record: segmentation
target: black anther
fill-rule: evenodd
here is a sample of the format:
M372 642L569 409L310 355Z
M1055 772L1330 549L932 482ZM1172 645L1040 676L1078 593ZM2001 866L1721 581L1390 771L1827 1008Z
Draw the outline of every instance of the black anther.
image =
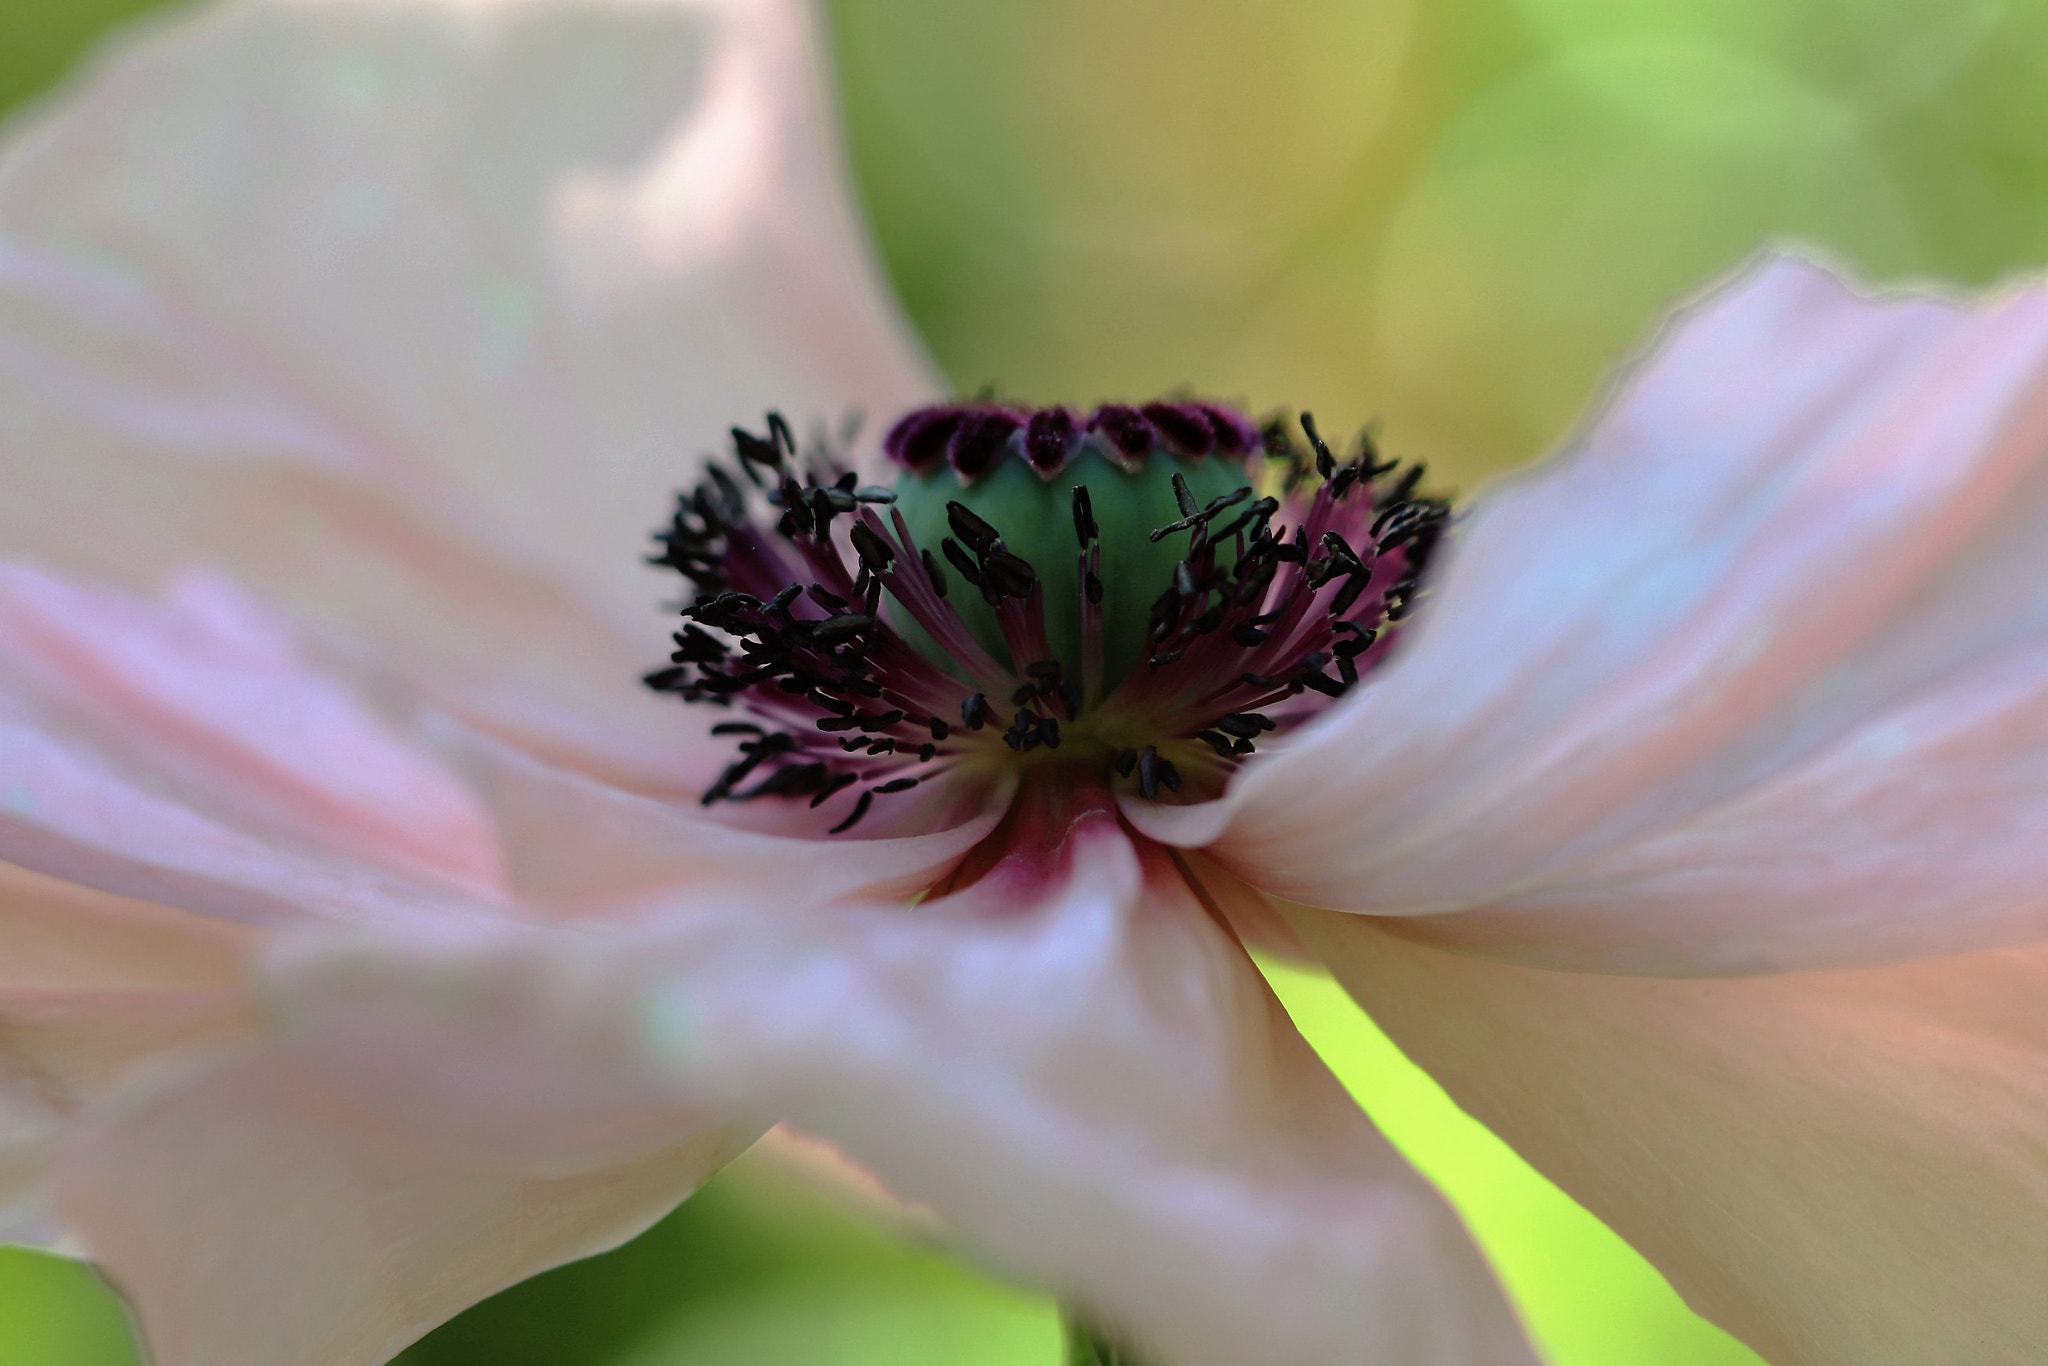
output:
M920 550L921 560L927 577L936 596L942 600L947 597L947 581L935 558L929 550Z
M830 777L813 797L809 804L814 809L844 788L858 781L857 776L850 773L843 773Z
M872 804L872 792L864 791L859 797L851 813L839 824L832 828L828 833L834 835L842 833L850 829L866 815Z
M1330 697L1341 697L1347 688L1342 682L1332 679L1320 672L1320 666L1303 670L1295 675L1291 682Z
M1136 763L1140 796L1149 799L1156 797L1160 779L1160 760L1155 747L1147 745L1138 756Z
M950 526L955 535L978 554L986 555L1001 537L995 528L960 501L949 501L946 506Z
M828 617L814 624L811 629L811 639L813 643L828 644L853 638L876 625L876 617L862 614L845 614Z
M1303 412L1298 420L1315 451L1315 465L1318 475L1327 482L1333 475L1336 465L1335 459L1330 449L1318 432L1311 413Z
M1026 560L1002 548L999 540L995 547L986 554L981 566L985 584L1001 595L1026 598L1037 582L1036 570Z
M855 522L849 532L849 538L864 565L873 573L880 574L888 570L895 558L895 553L883 538L864 523Z
M950 537L942 540L942 550L947 558L969 583L978 586L982 584L983 578L979 567L972 556Z

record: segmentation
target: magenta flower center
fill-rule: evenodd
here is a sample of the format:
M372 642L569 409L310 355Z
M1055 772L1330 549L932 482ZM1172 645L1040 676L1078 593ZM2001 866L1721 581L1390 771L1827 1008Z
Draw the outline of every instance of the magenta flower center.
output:
M825 441L803 452L777 414L760 436L735 428L733 457L682 498L653 562L679 571L695 589L669 665L646 676L647 686L733 713L712 730L735 738L738 753L704 802L782 799L831 808L834 834L854 827L876 804L944 775L989 777L1013 770L1028 782L1124 784L1144 795L1212 796L1264 738L1298 726L1353 685L1386 654L1448 515L1446 503L1414 493L1423 468L1382 461L1367 436L1341 461L1303 415L1304 447L1278 421L1261 430L1240 413L1212 403L1106 405L1087 415L978 402L921 408L893 426L883 446L901 472L893 487L864 486Z

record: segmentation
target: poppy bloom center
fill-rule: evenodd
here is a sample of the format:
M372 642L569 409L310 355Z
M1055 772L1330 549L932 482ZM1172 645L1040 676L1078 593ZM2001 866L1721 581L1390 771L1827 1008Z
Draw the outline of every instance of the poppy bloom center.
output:
M1104 405L1089 413L984 402L926 407L899 420L883 443L899 474L892 486L864 485L828 440L800 449L786 421L771 413L764 435L733 429L733 455L682 498L651 562L680 572L695 589L668 666L645 676L648 687L732 712L712 732L733 737L738 752L704 802L786 799L832 808L834 834L856 826L878 802L945 775L966 778L1016 771L1029 783L1098 783L1190 799L1213 796L1265 738L1295 728L1352 687L1389 649L1449 513L1445 502L1416 494L1423 467L1382 460L1368 435L1341 460L1303 414L1300 441L1278 420L1261 428L1233 408L1200 402Z

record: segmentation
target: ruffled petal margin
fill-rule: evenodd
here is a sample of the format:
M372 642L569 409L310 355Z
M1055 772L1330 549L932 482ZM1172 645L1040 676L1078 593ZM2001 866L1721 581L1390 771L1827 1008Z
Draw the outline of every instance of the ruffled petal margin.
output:
M151 592L194 563L234 576L325 638L607 777L668 791L700 787L672 708L635 685L660 658L663 579L637 562L701 454L775 406L803 426L867 409L874 424L934 393L936 383L871 260L843 173L810 8L798 0L353 4L313 0L229 0L168 21L116 46L68 93L17 124L0 168L0 556Z
M2037 817L2048 809L2048 552L2048 288L2030 285L1971 307L1917 292L1871 297L1805 260L1770 256L1681 312L1565 454L1480 496L1414 629L1382 673L1208 806L1131 811L1141 829L1178 844L1200 844L1255 885L1303 904L1427 919L1416 931L1514 961L1666 975L1733 974L1886 961L2020 943L2048 933L2048 849Z
M1699 1312L1743 1339L1777 1366L1912 1366L1937 1361L2029 1366L2048 1343L2048 1051L2048 948L2033 946L1902 965L1735 980L1673 980L1571 973L1508 965L1439 950L1371 918L1295 908L1290 920L1376 1021L1463 1106L1641 1250Z
M53 1247L67 1238L48 1206L47 1174L77 1116L154 1058L207 1048L245 1034L255 1023L245 979L255 937L249 928L81 887L0 862L0 1239Z
M636 946L569 950L549 931L507 940L495 951L307 940L276 965L275 989L301 1019L393 1019L451 999L497 998L520 980L553 1038L612 1035L685 1105L789 1124L830 1141L904 1200L932 1208L971 1252L1116 1326L1145 1358L1190 1366L1321 1366L1350 1359L1463 1366L1533 1361L1523 1335L1454 1214L1375 1131L1301 1039L1231 935L1191 898L1168 854L1139 852L1100 811L1052 834L1052 862L1006 860L967 890L906 909L685 908L644 925Z
M713 1128L671 1149L612 1166L573 1172L538 1172L407 1131L288 1052L267 1050L100 1114L68 1143L55 1172L58 1210L136 1309L155 1366L207 1366L260 1362L270 1366L375 1366L476 1300L549 1267L614 1247L655 1222L740 1148L745 1137Z
M637 1233L753 1135L679 1106L643 1075L603 1069L530 1012L486 1017L487 1049L444 1019L381 1015L323 1020L320 1054L279 1042L281 1002L260 999L256 963L295 925L484 945L520 918L594 921L630 889L621 880L799 896L793 876L837 872L858 888L888 881L887 855L956 857L975 829L841 848L836 870L789 857L786 839L730 831L518 755L526 809L455 760L451 723L379 706L302 659L285 624L225 584L192 581L161 602L0 563L0 862L0 1235L90 1256L129 1294L156 1362L286 1362L370 1366L481 1295ZM608 842L537 877L531 856L501 868L507 841L578 842L563 792L639 820L607 822ZM470 996L463 1019L474 1022L489 1003Z

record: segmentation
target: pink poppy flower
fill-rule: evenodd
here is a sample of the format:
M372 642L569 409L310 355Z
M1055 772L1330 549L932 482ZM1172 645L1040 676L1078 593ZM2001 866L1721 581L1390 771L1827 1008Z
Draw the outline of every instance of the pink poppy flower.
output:
M1482 493L1459 524L1367 452L1266 462L1241 414L1197 403L1082 411L931 404L938 387L876 279L838 165L806 9L773 0L235 0L136 38L13 134L0 168L0 1232L92 1256L128 1295L159 1366L367 1366L497 1287L632 1236L775 1121L827 1138L984 1259L1097 1315L1166 1365L1528 1362L1529 1346L1453 1214L1373 1130L1290 1026L1241 944L1314 953L1467 1106L1652 1257L1694 1305L1780 1363L2028 1361L2045 1346L2048 920L2048 603L2033 583L2048 520L2048 293L1870 297L1801 259L1761 258L1678 314L1563 453ZM722 484L694 454L767 409L828 421L854 406L891 421L888 450L750 434ZM682 486L662 557L696 581L687 621L637 555Z

